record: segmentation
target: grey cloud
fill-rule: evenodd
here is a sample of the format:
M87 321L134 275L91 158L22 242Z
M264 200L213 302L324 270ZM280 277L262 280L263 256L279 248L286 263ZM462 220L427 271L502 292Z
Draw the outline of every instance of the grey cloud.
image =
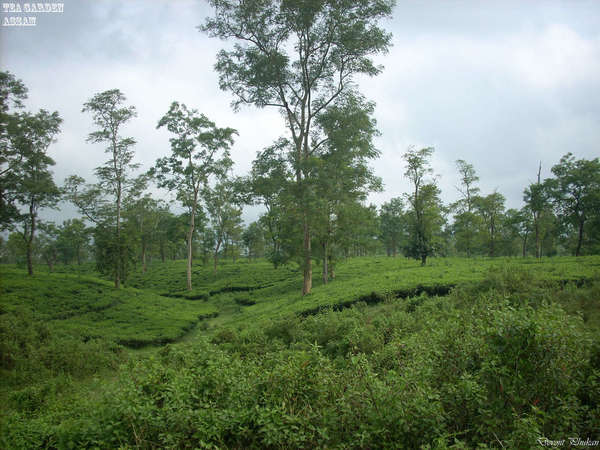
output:
M371 195L370 200L378 204L407 190L401 155L408 145L435 145L434 166L445 201L455 201L457 180L454 162L458 157L473 163L480 176L482 192L489 193L496 188L506 196L508 206L520 207L524 185L532 181L540 159L547 177L551 167L567 150L585 158L598 157L600 106L600 40L600 3L593 1L540 1L399 1L388 27L393 33L395 46L378 60L387 67L376 79L358 79L361 90L377 103L376 116L382 136L376 142L383 155L372 165L385 182L385 192ZM74 172L90 178L94 167L105 160L102 148L84 142L92 127L90 117L81 113L81 104L98 91L119 87L140 112L126 132L137 139L137 156L146 168L168 151L168 132L155 129L157 121L174 99L201 110L222 126L233 126L241 133L232 152L239 175L248 170L255 153L285 131L277 110L247 108L234 115L229 106L231 95L218 90L218 79L212 69L217 51L227 43L210 39L195 28L210 11L205 2L187 0L169 1L66 0L64 15L41 16L37 27L22 30L0 28L0 64L24 80L30 90L29 108L58 110L64 118L63 132L51 151L57 162L55 170L57 181ZM244 218L252 221L260 211L249 207Z

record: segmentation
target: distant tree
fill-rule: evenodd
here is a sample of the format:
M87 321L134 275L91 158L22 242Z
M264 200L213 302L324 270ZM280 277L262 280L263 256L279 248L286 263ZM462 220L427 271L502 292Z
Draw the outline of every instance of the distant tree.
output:
M214 250L213 254L214 268L215 275L217 270L219 251L230 236L241 235L242 225L241 215L242 211L241 206L243 201L240 195L239 184L234 180L223 178L216 184L214 188L208 187L204 188L203 196L205 199L206 207L211 223L211 227L214 233Z
M59 254L59 245L58 241L59 229L52 223L48 222L46 223L40 224L40 230L41 232L38 237L38 249L42 258L47 264L49 272L53 271L54 266L58 260Z
M210 257L214 255L213 254L215 246L216 236L214 231L207 225L199 234L199 241L198 243L201 255L202 255L202 262L204 266L208 266Z
M379 215L380 231L380 235L385 247L388 256L396 256L398 248L402 247L405 243L407 231L406 214L405 216L403 200L399 197L396 197L385 203L381 207Z
M6 251L6 262L13 263L17 264L18 266L22 266L26 265L26 255L27 251L25 242L21 233L19 232L11 232L8 236L5 249Z
M480 190L476 185L479 179L473 166L460 158L456 163L461 183L457 188L461 195L460 199L451 206L456 212L454 219L454 233L456 240L456 249L460 252L464 252L469 258L474 250L474 243L480 223L479 218L474 212L475 204Z
M131 249L126 246L131 245L128 237L122 236L122 223L123 201L135 182L131 172L140 166L133 163L135 139L121 136L122 129L132 118L136 117L135 106L123 106L127 98L117 88L96 94L84 104L82 112L90 112L97 130L88 135L87 142L106 144L105 152L110 156L105 163L94 170L98 180L97 184L86 185L84 179L76 175L68 177L63 188L67 199L73 202L84 216L96 225L94 244L96 249L98 270L113 276L115 288L120 288L122 282L126 278L129 266ZM100 245L107 246L101 249Z
M390 16L393 4L390 0L352 2L348 1L294 2L283 1L267 2L230 2L222 0L210 0L216 15L208 19L202 29L211 36L239 41L232 50L219 51L216 69L220 76L220 88L234 93L233 107L238 108L245 103L260 107L273 106L282 111L291 136L295 190L299 203L300 223L302 227L302 243L303 295L310 293L312 285L312 241L311 202L313 195L310 186L311 161L324 138L319 129L318 119L341 95L353 89L353 76L359 74L373 76L381 72L381 67L375 65L371 59L373 55L387 52L392 37L377 26L377 20Z
M570 152L561 158L560 162L551 169L555 177L547 182L558 214L564 222L575 229L576 235L575 256L581 255L584 240L586 223L600 214L600 161L597 157L591 160L581 159L576 159Z
M259 222L252 222L245 229L242 234L242 240L246 249L248 259L251 261L262 256L264 252L265 242L263 229Z
M161 212L166 208L161 201L153 198L147 191L149 178L146 174L142 174L134 180L133 187L129 192L124 202L124 217L127 221L127 229L137 243L143 272L147 272L147 260L152 247L158 239L158 233L157 229L159 225Z
M92 230L86 226L83 220L79 219L67 219L62 225L58 227L57 241L58 251L59 255L64 263L68 264L75 260L77 265L81 265L84 251L88 247Z
M17 112L24 107L23 102L27 97L27 89L23 82L7 71L0 71L0 78L0 230L8 229L19 215L19 211L15 203L16 187L20 178L19 173L20 165L23 159L23 148L15 147L12 136L18 132L22 117Z
M520 244L521 254L525 258L527 254L528 239L532 229L532 223L531 212L526 206L519 210L514 209L510 209L506 211L504 219L504 224L508 233L514 238L519 240Z
M404 174L410 181L413 188L412 192L405 195L411 207L409 218L411 222L410 239L407 249L410 256L420 259L423 267L426 263L427 257L435 251L436 237L441 233L442 217L442 211L440 207L439 191L433 181L427 179L428 175L433 173L429 160L434 150L431 146L417 150L410 148L403 156L406 162L406 170Z
M336 247L340 249L344 257L353 256L365 256L372 253L377 249L379 230L377 208L373 205L364 206L361 202L345 203L344 208L340 209L337 221L337 228ZM333 271L335 264L334 258L328 266L330 270L330 278L335 278Z
M531 214L535 243L535 250L536 258L541 258L542 252L542 240L544 233L542 229L542 221L544 214L548 212L550 208L548 183L541 183L541 164L540 162L537 175L537 181L524 189L523 199L527 207Z
M193 242L196 212L199 207L201 192L207 187L211 176L223 176L231 166L232 162L229 155L229 150L233 142L233 136L238 132L231 128L219 128L205 116L194 109L189 109L183 104L173 101L168 112L160 119L157 128L165 127L176 136L170 139L171 149L171 155L158 159L155 166L151 171L158 181L159 186L176 192L178 200L189 210L189 225L187 235L187 289L192 290L192 280L191 276L193 253Z
M344 209L360 204L365 200L369 192L381 190L381 180L375 176L368 163L380 154L373 144L373 138L379 135L373 115L374 105L366 101L356 94L347 94L342 96L319 116L317 120L324 137L320 148L311 161L310 179L306 181L315 197L311 199L310 219L313 224L313 234L317 241L322 261L322 278L325 285L328 280L328 265L334 262L336 253L335 249L341 229L337 219Z
M264 206L267 211L258 218L265 231L265 237L270 244L266 253L267 258L276 268L287 260L289 256L284 254L282 245L283 237L283 225L285 220L284 216L289 208L285 206L291 204L290 181L293 176L286 155L285 148L289 146L289 142L281 138L271 146L258 153L252 164L251 174L248 182L252 196L253 201Z
M477 197L475 205L486 227L488 254L491 257L497 256L496 245L498 230L501 224L504 211L504 205L505 199L503 195L497 192L496 192L484 197Z
M28 274L33 276L33 247L38 221L38 213L41 208L50 207L55 207L60 198L60 192L54 182L50 168L56 163L47 153L49 146L55 141L55 136L59 133L62 120L56 112L51 113L41 109L37 114L33 115L28 113L19 114L18 120L10 132L10 146L18 156L18 164L13 165L12 172L17 176L13 179L12 194L12 200L19 210L25 209L25 213L19 212L13 221L19 223L21 233L26 245L26 251Z

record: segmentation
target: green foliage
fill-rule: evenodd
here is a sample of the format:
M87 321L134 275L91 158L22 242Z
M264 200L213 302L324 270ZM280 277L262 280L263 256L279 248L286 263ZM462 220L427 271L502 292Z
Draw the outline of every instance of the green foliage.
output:
M22 157L21 149L14 145L12 135L18 127L21 117L17 111L24 107L23 102L27 98L28 90L24 83L8 71L0 71L0 78L0 230L4 230L10 227L19 214L18 208L15 204L16 185L19 181L19 169Z
M47 324L53 329L83 339L106 338L125 345L136 347L151 344L157 344L174 341L196 325L200 318L214 313L216 309L209 305L178 299L162 297L158 295L130 288L115 290L106 282L90 277L82 277L63 274L38 274L34 279L27 279L20 270L3 269L0 304L4 311L29 310L34 318Z
M378 154L371 142L377 132L372 119L373 104L364 101L355 89L354 78L358 75L376 76L382 68L374 63L373 56L386 52L391 43L391 35L380 28L378 22L391 14L394 1L328 1L295 3L286 1L242 3L215 0L210 2L216 12L200 28L212 37L237 40L232 49L219 51L215 68L219 75L220 88L233 93L232 106L236 109L247 103L260 108L268 106L278 108L285 119L290 138L281 138L271 149L287 153L285 157L262 159L261 164L269 160L278 165L287 158L293 178L288 182L290 189L284 202L278 201L292 229L287 235L291 242L283 252L276 240L271 259L277 265L288 256L296 257L303 267L302 294L310 294L312 287L312 239L316 234L322 242L324 269L331 255L327 247L331 238L332 219L337 212L332 210L339 197L366 188L372 190L377 184L365 162ZM267 215L268 223L277 222L270 209ZM336 168L341 171L339 179L335 176ZM281 171L273 170L276 176L282 175ZM323 197L324 191L333 198ZM259 195L264 196L265 190L261 189ZM329 183L330 190L322 188ZM327 269L323 279L327 282ZM349 183L340 189L345 180ZM269 194L275 191L267 187ZM264 175L270 171L260 170Z
M556 177L545 182L551 192L555 205L563 222L570 227L575 237L574 253L577 257L581 254L586 234L586 222L597 220L600 209L600 158L595 158L591 160L581 159L577 160L573 154L569 153L562 157L559 163L552 167L552 172Z
M410 206L408 217L409 225L409 239L405 248L405 253L410 256L421 260L421 264L424 266L428 257L434 254L440 248L440 238L443 221L439 189L433 181L428 180L427 176L433 173L429 160L434 151L432 147L423 148L419 150L410 147L403 156L406 162L404 175L411 182L412 192L405 194Z
M22 386L29 383L59 376L59 375L82 376L95 373L106 367L116 368L122 350L120 346L101 338L88 339L85 342L78 338L60 333L46 321L41 321L39 317L24 308L18 308L12 311L4 311L0 316L0 367L2 379L10 386ZM23 405L18 399L25 392L18 392L10 397L15 400L15 405L26 410L36 410L30 405Z
M187 289L192 291L191 272L192 260L193 256L192 241L195 228L196 215L201 209L200 201L203 195L202 190L208 188L211 177L223 178L233 163L230 158L229 150L233 142L233 136L237 134L237 130L230 128L219 128L203 114L194 109L188 109L186 105L173 102L168 112L160 119L157 128L165 127L176 136L170 138L171 150L171 156L160 158L156 161L156 166L149 171L149 175L156 178L159 186L176 192L178 200L189 210L189 225L187 233L188 260L187 277Z
M570 315L563 309L577 298L598 311L598 280L578 289L546 280L543 272L505 264L487 272L478 283L462 284L445 297L423 295L395 301L392 297L373 307L361 302L347 309L308 316L267 314L234 327L220 327L210 340L203 336L179 345L168 345L153 354L122 367L117 380L92 397L74 392L68 404L45 403L52 408L39 409L41 396L55 397L51 386L23 391L15 396L23 406L3 416L2 444L8 448L51 446L59 447L222 448L473 448L478 447L534 448L538 438L556 439L573 435L594 437L598 429L600 350L595 332L578 315ZM561 269L547 264L545 271ZM541 265L532 259L532 269ZM265 263L246 264L256 268Z

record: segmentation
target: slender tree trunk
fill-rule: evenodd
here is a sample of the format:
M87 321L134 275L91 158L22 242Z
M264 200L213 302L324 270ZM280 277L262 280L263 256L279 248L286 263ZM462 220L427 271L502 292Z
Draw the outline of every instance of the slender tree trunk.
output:
M328 258L330 258L328 266L329 268L329 275L331 280L334 280L335 278L335 270L334 266L331 261L331 256Z
M194 205L193 203L190 219L190 224L187 239L187 247L188 252L187 257L187 289L192 291L192 265L193 251L192 247L193 235L195 224L195 215L197 196L197 192L194 195Z
M582 219L579 220L578 240L576 249L575 256L580 256L582 244L584 228L584 222L586 222Z
M539 226L538 219L534 218L535 225L534 228L535 232L536 252L536 257L537 259L541 258L541 246L539 232Z
M422 253L421 256L421 266L425 266L426 264L427 255L426 253Z
M327 247L327 243L326 241L322 243L323 251L323 266L322 275L323 283L327 285L328 279L328 262Z
M527 249L528 233L526 233L523 239L522 256L525 257L526 257Z
M160 239L159 249L161 260L161 262L164 263L166 258L165 257L165 249L164 240Z
M218 253L221 245L221 241L219 240L216 245L213 257L214 265L214 270L213 272L215 276L217 273L218 257Z
M33 248L33 242L35 234L36 224L36 215L34 207L32 202L29 209L30 213L30 218L31 224L29 232L29 235L26 240L26 251L27 261L28 275L32 277L34 273L33 268L33 254L32 256Z
M493 223L493 221L490 230L490 257L494 257L495 243L495 227Z
M32 253L32 246L28 239L26 246L26 252L27 262L28 274L29 276L33 276L34 272L33 273Z
M115 288L119 289L121 282L121 277L123 258L123 248L121 240L121 229L120 225L121 211L121 203L122 189L120 177L117 181L117 212L116 233L118 249L116 269L115 272ZM113 154L116 154L116 144L113 138ZM115 171L116 169L116 157L115 159Z
M145 240L142 240L142 259L143 273L146 273L147 271L146 251L146 244Z
M310 227L309 227L307 214L305 211L303 220L304 236L303 249L304 247L304 260L303 277L302 296L311 293L312 283L312 271L311 248Z

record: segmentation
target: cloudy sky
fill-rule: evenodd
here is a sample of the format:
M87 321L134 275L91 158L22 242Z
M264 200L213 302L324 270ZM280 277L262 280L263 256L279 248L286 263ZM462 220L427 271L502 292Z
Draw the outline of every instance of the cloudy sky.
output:
M383 180L386 192L371 195L371 202L379 204L408 190L403 174L402 154L409 145L435 147L433 164L445 202L456 200L458 180L454 160L461 158L473 164L481 179L480 186L484 195L497 190L507 197L507 207L521 207L523 187L534 180L540 160L543 176L550 176L550 167L569 151L581 158L600 157L600 2L595 0L543 1L469 1L449 0L429 1L399 0L392 19L383 25L394 34L392 50L377 60L385 66L385 72L374 79L359 79L360 90L377 104L376 116L382 136L376 141L382 157L372 165ZM211 11L203 0L65 0L63 14L38 14L36 27L0 27L0 69L12 72L29 87L28 109L58 110L64 119L62 132L50 151L57 163L54 171L58 184L72 173L93 180L93 169L105 160L102 147L84 142L88 133L93 130L90 116L81 112L82 104L97 92L118 87L139 112L126 130L137 142L137 160L146 168L169 151L168 132L154 128L174 99L204 112L220 126L232 126L240 132L232 153L237 174L246 174L256 153L284 132L282 119L276 110L247 108L235 114L230 107L231 95L219 90L213 67L216 52L226 44L202 34L196 28ZM245 213L246 220L254 220L259 210L249 207ZM14 14L1 13L2 20Z

